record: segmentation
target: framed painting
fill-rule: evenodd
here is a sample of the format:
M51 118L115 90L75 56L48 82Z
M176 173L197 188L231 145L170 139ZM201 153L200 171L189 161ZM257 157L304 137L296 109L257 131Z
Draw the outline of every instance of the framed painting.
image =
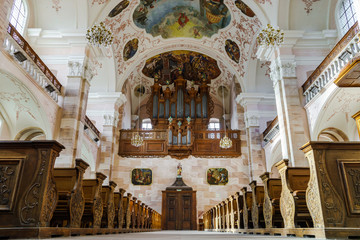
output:
M146 169L140 168L136 168L132 170L131 176L132 184L135 185L151 185L152 183L152 170L150 169L144 168Z
M227 169L223 168L211 168L207 170L207 182L211 185L226 185L228 182L228 173Z

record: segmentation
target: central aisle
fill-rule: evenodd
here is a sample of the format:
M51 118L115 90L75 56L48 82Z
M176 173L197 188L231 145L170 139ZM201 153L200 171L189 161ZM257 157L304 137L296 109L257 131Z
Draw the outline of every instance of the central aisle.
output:
M150 239L157 240L195 240L204 239L208 240L237 239L256 239L260 240L271 239L287 239L286 237L276 236L249 235L236 234L228 233L206 232L202 231L160 231L156 232L134 233L123 234L109 235L85 236L66 238L58 238L62 240L65 239L77 240L90 239L125 240L146 240ZM291 237L290 240L300 240L305 238L299 238Z

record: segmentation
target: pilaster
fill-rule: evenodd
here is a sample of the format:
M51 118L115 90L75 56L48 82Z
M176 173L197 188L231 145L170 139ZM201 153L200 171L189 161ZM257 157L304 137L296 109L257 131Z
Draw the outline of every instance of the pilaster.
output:
M56 162L56 167L74 167L76 157L81 157L81 144L84 133L84 122L88 97L89 89L90 86L89 79L84 78L83 73L82 62L69 62L68 66L69 70L68 79L65 92L61 123L60 127L59 140L65 147L65 149Z
M300 100L298 89L298 83L296 75L296 64L293 60L287 61L283 61L278 57L272 61L270 68L271 68L271 72L270 76L273 84L275 95L278 118L280 133L282 153L282 158L290 160L292 166L307 166L307 164L302 153L299 149L304 143L308 141L308 135L305 111L304 110Z

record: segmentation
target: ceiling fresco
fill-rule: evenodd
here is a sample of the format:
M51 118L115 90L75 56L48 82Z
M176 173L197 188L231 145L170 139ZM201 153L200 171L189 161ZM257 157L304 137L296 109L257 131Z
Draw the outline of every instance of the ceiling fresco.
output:
M153 36L161 36L166 39L167 38L185 37L190 38L202 38L203 36L210 37L216 33L221 29L229 25L231 18L229 10L222 0L190 0L186 1L182 0L173 0L169 1L163 0L141 0L134 12L133 19L137 27L144 29Z
M185 79L193 81L197 85L204 80L208 83L210 83L211 79L214 79L219 76L221 72L217 64L217 61L210 57L200 53L191 51L181 50L177 50L163 53L150 58L146 61L145 66L142 71L145 76L157 79L161 85L167 85L172 84L174 80L178 78L180 75Z

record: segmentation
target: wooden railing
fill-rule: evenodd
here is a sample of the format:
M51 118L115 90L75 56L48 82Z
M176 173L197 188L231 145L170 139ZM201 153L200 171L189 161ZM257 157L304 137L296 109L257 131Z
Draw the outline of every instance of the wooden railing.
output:
M60 83L54 75L41 59L36 53L22 36L15 28L10 22L7 31L9 34L21 48L31 59L44 74L47 77L54 87L56 89L57 89L60 94L62 86Z
M100 138L100 132L92 122L86 115L84 120L85 122L85 126L86 126L91 129L98 138L99 140Z
M220 148L220 139L225 136L225 130L217 131L210 131L206 130L200 131L191 131L191 144L169 144L169 137L168 130L121 130L120 134L119 155L126 157L133 157L140 156L144 157L163 156L169 155L178 158L184 158L190 155L199 156L222 157L236 157L241 155L240 134L240 130L232 130L226 131L226 135L232 140L232 147L227 149ZM131 145L131 138L136 133L138 133L144 137L144 144L138 148Z
M315 96L317 95L324 86L339 74L342 69L356 54L360 52L358 40L359 26L357 21L343 37L335 46L331 51L309 77L305 83L302 86L306 102L307 103Z

